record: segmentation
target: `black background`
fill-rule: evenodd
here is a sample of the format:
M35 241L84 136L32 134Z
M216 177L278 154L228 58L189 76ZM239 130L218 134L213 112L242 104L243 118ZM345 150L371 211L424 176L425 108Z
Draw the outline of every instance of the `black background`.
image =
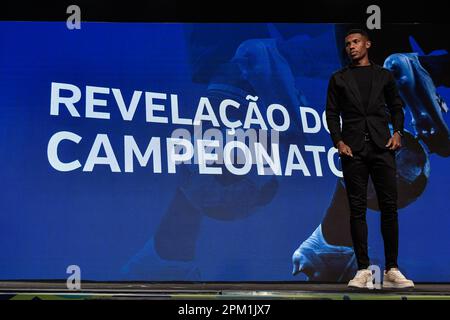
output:
M107 1L103 0L77 1L56 0L52 1L15 1L7 0L0 3L0 20L22 20L63 21L67 19L66 8L73 3L81 7L81 15L82 21L165 22L196 22L200 21L209 22L282 22L300 22L359 23L364 22L367 18L366 8L372 4L380 5L382 23L448 23L448 18L450 11L446 9L446 1L439 0L415 1L394 0L390 1L368 0L274 0L269 1L243 0L175 0Z

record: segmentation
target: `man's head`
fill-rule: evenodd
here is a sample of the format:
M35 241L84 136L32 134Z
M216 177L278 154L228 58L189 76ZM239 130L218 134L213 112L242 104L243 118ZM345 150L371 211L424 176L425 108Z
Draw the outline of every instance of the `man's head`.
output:
M348 56L352 62L358 61L367 57L368 59L368 50L371 46L371 42L369 36L367 32L361 29L352 29L347 32L345 39L345 49Z

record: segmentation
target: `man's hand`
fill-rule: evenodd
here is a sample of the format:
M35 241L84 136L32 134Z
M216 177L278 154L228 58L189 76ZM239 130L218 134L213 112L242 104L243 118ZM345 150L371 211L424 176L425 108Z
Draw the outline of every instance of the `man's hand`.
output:
M391 137L386 145L390 150L396 150L401 147L401 137L399 133L397 132L396 131L392 137Z
M337 144L339 155L345 155L353 157L352 151L351 148L342 141L339 141Z

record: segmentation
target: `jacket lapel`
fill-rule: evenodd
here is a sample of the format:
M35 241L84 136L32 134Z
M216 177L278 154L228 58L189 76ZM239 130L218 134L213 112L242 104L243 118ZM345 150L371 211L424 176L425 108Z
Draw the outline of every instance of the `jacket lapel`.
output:
M357 84L355 80L350 71L350 67L347 66L342 75L344 82L347 86L349 90L352 94L354 100L353 103L364 113L365 113L364 106L363 108L360 92Z
M376 98L380 92L381 89L383 88L382 77L381 67L371 62L373 65L373 70L372 79L371 90L369 98L369 105L367 106L367 110L374 106L375 102L376 102Z
M362 100L358 86L355 80L350 71L350 67L348 65L342 74L343 79L349 90L352 94L354 100L353 102L365 115L368 110L372 107L375 102L375 99L379 93L383 86L381 79L382 74L381 67L373 63L373 61L370 61L373 66L372 81L371 85L371 89L369 97L369 104L366 109L362 104Z

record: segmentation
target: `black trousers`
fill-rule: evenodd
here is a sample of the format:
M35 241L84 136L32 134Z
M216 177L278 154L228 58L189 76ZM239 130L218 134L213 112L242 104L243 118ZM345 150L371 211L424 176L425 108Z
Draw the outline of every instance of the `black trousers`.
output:
M350 209L350 227L353 246L357 260L358 269L367 269L370 265L367 240L368 238L368 230L366 221L368 180L370 175L377 195L379 208L381 213L381 230L384 242L385 260L385 267L387 271L390 268L397 268L398 246L398 232L397 194L396 171L395 152L388 149L380 149L370 139L365 142L363 149L353 154L353 157L341 155L341 163Z

